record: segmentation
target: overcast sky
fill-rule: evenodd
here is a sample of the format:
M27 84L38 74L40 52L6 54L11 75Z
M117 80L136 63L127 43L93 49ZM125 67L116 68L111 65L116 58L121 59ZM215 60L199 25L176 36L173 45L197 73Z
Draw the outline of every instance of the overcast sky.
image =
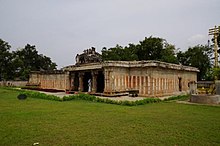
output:
M39 53L43 54L49 57L58 64L58 68L75 63L75 55L93 46L100 52L103 47L112 47L117 44L125 46L131 43L137 43L147 37L152 36L164 38L169 42L182 50L186 50L189 46L193 46L199 44L207 44L208 37L208 29L220 24L220 0L0 0L0 37L11 45L13 50L24 47L28 43L36 46Z

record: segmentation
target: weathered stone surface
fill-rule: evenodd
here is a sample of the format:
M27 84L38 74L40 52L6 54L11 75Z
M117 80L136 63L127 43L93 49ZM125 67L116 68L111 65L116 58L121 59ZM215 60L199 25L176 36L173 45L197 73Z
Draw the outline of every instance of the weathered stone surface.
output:
M69 72L59 71L52 71L48 72L46 71L43 71L39 72L33 72L30 74L29 83L27 84L34 85L39 85L40 88L46 89L50 89L65 90L68 88L69 88Z
M174 64L163 62L153 60L150 60L146 61L107 61L103 62L103 66L107 66L122 67L158 67L167 69L182 70L188 71L199 72L199 70L198 69L193 67L180 65Z
M0 81L0 86L16 86L20 87L25 86L27 85L28 81Z
M66 90L70 89L74 89L80 91L88 92L88 81L91 81L90 89L91 87L91 92L97 92L97 90L101 88L97 86L103 86L105 94L111 94L125 92L129 90L138 90L141 97L142 96L147 96L156 97L160 96L171 95L182 92L189 92L189 82L196 82L198 69L196 68L162 62L149 60L150 61L109 61L93 63L81 63L74 65L65 67L60 71L52 73L46 73L42 72L33 74L32 73L30 81L39 83L42 88L62 89ZM101 78L103 73L103 79ZM100 84L101 81L104 84Z
M220 95L211 95L201 94L199 95L191 95L190 100L190 102L198 103L207 104L220 104Z
M195 94L197 94L197 85L195 81L190 82L188 83L189 87L189 91L190 95Z
M29 84L33 84L38 85L42 88L48 89L71 90L76 90L82 92L103 92L107 94L111 94L125 92L129 90L138 90L141 96L150 96L154 97L158 96L171 95L180 92L185 92L189 90L189 82L195 82L197 77L197 72L200 71L196 68L174 64L151 60L145 61L108 61L102 62L100 54L95 51L95 47L90 49L84 50L84 53L76 55L76 64L64 67L62 70L49 72L48 71L38 72L32 72L29 80Z
M215 82L216 94L219 95L220 95L220 80L216 80Z
M64 71L78 71L93 70L102 69L103 65L100 63L90 63L88 64L74 65L67 66L61 69Z
M102 61L101 56L101 55L94 50L96 49L92 47L91 49L84 50L84 53L80 54L81 55L77 54L75 60L76 58L76 65L89 63L100 62Z
M111 64L104 67L106 79L105 80L105 92L109 93L113 92L122 92L126 90L134 89L139 90L140 96L149 96L154 97L168 95L172 95L179 92L188 92L189 90L188 83L194 81L194 83L197 79L197 71L180 70L176 70L172 68L164 68L155 66L141 67L135 66L129 67L129 66L126 61L125 66L119 66ZM113 63L115 62L110 62Z

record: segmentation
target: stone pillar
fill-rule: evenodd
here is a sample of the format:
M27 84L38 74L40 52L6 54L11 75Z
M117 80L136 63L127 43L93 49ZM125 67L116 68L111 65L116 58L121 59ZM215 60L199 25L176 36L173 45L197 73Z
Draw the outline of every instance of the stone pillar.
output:
M129 87L129 77L130 76L126 75L126 89L130 88Z
M145 96L148 95L148 76L144 76L144 94Z
M198 93L197 92L197 85L195 81L192 81L188 83L189 85L189 91L190 95Z
M97 80L98 72L97 71L93 71L92 74L92 90L90 90L94 93L97 92Z
M64 85L65 90L69 90L71 86L70 81L70 72L66 72L64 76L65 76L65 87Z
M133 87L133 76L131 74L130 79L130 89L134 88Z
M215 80L215 84L216 92L217 95L220 95L220 80Z
M81 72L79 74L79 86L78 91L81 92L83 91L83 78L84 74L85 73Z
M138 74L137 78L137 82L136 83L137 87L136 90L137 88L140 92L140 85L139 87L140 81L140 76Z
M133 76L133 89L136 89L136 84L137 80L136 82L136 76Z
M153 96L155 96L156 92L156 78L153 78Z
M111 72L110 74L111 70L109 69L105 69L104 73L105 79L105 85L104 92L108 94L111 94L112 92L112 87L111 82L112 84L111 79Z
M121 75L120 77L121 81L121 85L120 90L124 90L124 75Z
M70 90L74 90L74 85L75 79L74 81L75 77L75 73L73 73L72 75L71 73L70 80Z
M105 86L104 91L105 93L109 93L110 92L109 89L109 75L107 70L104 71L105 81Z

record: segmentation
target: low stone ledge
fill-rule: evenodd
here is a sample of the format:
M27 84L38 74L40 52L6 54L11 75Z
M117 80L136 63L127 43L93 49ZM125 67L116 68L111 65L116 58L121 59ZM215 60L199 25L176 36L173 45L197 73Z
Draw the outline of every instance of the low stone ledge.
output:
M197 95L191 95L190 100L190 102L196 103L211 104L220 104L220 95L212 95L204 94L201 94Z

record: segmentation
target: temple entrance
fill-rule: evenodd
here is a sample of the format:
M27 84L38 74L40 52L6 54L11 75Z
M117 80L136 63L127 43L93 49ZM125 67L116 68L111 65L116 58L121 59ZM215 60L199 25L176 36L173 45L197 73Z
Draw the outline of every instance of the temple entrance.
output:
M104 76L103 71L99 71L97 77L97 89L96 87L97 91L95 92L102 93L104 92L104 84L105 86L104 80Z
M79 74L77 73L76 72L74 78L73 89L74 91L78 91L79 85Z
M83 92L91 92L92 84L92 77L91 72L85 72L83 79Z
M179 79L179 91L182 91L182 78L181 77L177 78Z

